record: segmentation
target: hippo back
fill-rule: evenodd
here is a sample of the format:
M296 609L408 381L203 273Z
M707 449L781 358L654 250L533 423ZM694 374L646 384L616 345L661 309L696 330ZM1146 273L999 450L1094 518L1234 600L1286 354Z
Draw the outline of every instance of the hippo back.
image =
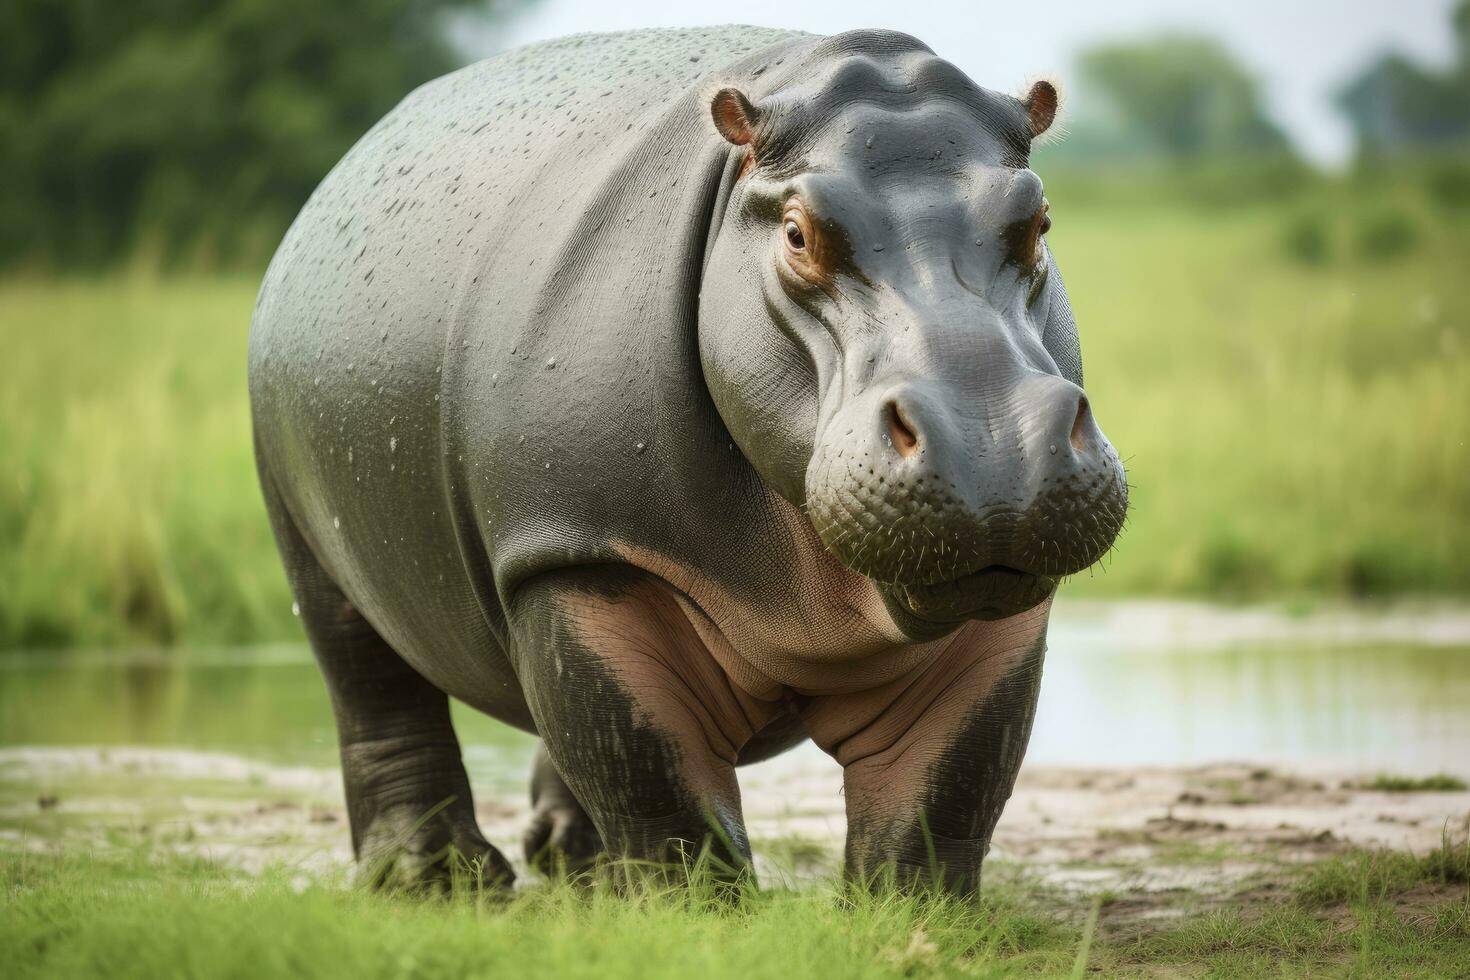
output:
M398 652L442 686L494 712L500 698L482 691L485 652L505 649L505 593L542 568L608 555L610 510L689 493L690 478L708 490L734 492L715 468L690 463L727 446L701 387L694 327L701 259L730 150L709 127L706 87L756 51L774 57L806 36L748 27L571 37L508 52L422 86L375 126L330 173L298 216L272 262L256 304L250 350L252 408L262 473L335 581Z

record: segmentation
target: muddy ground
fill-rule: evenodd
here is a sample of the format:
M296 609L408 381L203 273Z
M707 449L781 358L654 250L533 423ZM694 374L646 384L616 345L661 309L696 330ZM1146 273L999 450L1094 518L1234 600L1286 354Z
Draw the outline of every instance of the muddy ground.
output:
M1470 791L1394 793L1360 788L1367 777L1336 773L1293 775L1247 765L1119 770L1026 767L995 836L992 862L1077 896L1103 895L1116 912L1141 917L1178 915L1181 910L1245 895L1269 897L1272 882L1299 865L1361 847L1427 852L1440 844L1447 831L1461 836L1470 810ZM152 749L12 748L0 751L0 847L46 850L148 845L205 856L252 870L283 864L312 875L344 869L351 859L339 777L334 770L270 765L231 755ZM836 866L845 825L837 768L817 753L802 750L742 773L746 814L762 877L767 881L800 881L827 874ZM519 835L528 818L528 801L519 795L484 798L478 812L488 838L519 860Z

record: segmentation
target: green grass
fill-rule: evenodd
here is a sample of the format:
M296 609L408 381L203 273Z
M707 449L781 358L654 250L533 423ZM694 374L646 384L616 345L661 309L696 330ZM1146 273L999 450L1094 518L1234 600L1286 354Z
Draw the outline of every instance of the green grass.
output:
M990 900L982 905L923 901L899 896L840 895L833 889L765 892L734 906L704 894L645 888L628 895L563 886L530 888L508 902L485 898L426 899L368 893L278 870L253 880L198 861L10 856L0 859L9 911L0 934L0 951L10 976L322 975L360 977L514 976L575 978L836 976L857 978L911 975L961 963L985 966L979 975L1061 971L1073 961L1069 929L1045 917Z
M1424 181L1387 185L1307 180L1287 196L1247 199L1138 185L1095 189L1053 181L1054 246L1082 328L1089 391L1102 424L1127 461L1133 486L1131 523L1103 571L1084 573L1070 589L1096 595L1151 594L1238 597L1470 592L1470 276L1470 225ZM160 278L118 276L101 280L16 280L0 283L0 343L7 354L0 391L0 431L9 459L0 484L0 647L274 640L298 635L254 483L245 392L245 344L256 278Z
M1292 977L1354 977L1366 980L1381 977L1451 977L1463 975L1466 948L1470 941L1470 900L1447 901L1429 910L1400 910L1387 903L1340 909L1336 917L1315 914L1294 906L1269 906L1262 909L1231 907L1192 917L1174 928L1139 940L1124 960L1140 975L1181 975L1157 968L1164 965L1185 975L1223 978Z
M1388 792L1450 792L1463 791L1469 788L1464 780L1448 774L1436 774L1424 777L1410 777L1387 774L1381 774L1357 784L1360 789Z
M1311 867L1297 887L1298 895L1305 904L1321 906L1337 903L1368 903L1399 895L1421 885L1458 886L1470 897L1470 821L1456 837L1447 827L1442 845L1426 855L1384 850L1375 851L1365 850L1324 861Z
M1124 456L1133 486L1130 521L1104 574L1080 575L1080 591L1114 595L1135 593L1254 597L1309 594L1386 595L1417 592L1470 593L1470 419L1470 229L1462 214L1436 207L1427 190L1408 182L1398 186L1312 185L1287 200L1225 207L1181 204L1176 197L1068 209L1064 189L1052 193L1055 228L1049 237L1064 272L1082 333L1087 386L1101 424ZM1359 226L1388 210L1413 226L1415 241L1390 258L1356 248ZM1320 262L1304 264L1280 243L1284 231L1302 210L1320 214L1329 248Z
M266 523L253 470L245 379L245 345L255 282L245 278L158 281L146 278L97 281L15 281L0 287L0 341L7 354L0 388L0 429L9 459L0 487L0 646L106 645L123 643L228 642L293 635L288 594Z
M678 890L642 884L623 894L601 887L534 884L507 900L481 896L425 897L372 893L279 866L255 878L210 861L147 850L121 850L88 855L0 852L0 955L8 977L308 976L391 977L487 976L621 978L911 977L1112 976L1449 976L1462 969L1470 931L1470 892L1433 879L1425 859L1408 859L1419 872L1412 881L1438 890L1396 903L1409 889L1378 889L1371 867L1345 858L1335 868L1348 886L1338 895L1304 884L1297 902L1241 895L1213 908L1175 906L1169 914L1129 918L1127 896L1074 896L1042 886L999 865L979 903L854 892L829 882L797 890L775 888L723 902L706 889Z

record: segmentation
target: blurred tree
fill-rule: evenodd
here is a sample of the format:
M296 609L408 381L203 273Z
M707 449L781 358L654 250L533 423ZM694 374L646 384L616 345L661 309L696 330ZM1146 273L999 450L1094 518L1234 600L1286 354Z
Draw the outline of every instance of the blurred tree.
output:
M1354 127L1360 154L1371 157L1389 154L1463 147L1470 143L1470 0L1461 0L1451 17L1457 48L1455 64L1447 71L1437 72L1420 67L1399 54L1383 55L1339 93L1338 100Z
M1125 132L1149 142L1153 151L1183 160L1251 155L1290 156L1290 146L1281 131L1263 113L1254 80L1219 43L1207 37L1188 35L1165 35L1153 39L1106 44L1083 50L1077 63L1084 80L1112 105Z
M410 89L460 64L446 30L449 16L490 18L518 0L3 0L0 11L0 264L23 260L65 266L99 264L138 248L158 250L165 261L189 255L196 261L230 264L264 259L317 182L355 140Z

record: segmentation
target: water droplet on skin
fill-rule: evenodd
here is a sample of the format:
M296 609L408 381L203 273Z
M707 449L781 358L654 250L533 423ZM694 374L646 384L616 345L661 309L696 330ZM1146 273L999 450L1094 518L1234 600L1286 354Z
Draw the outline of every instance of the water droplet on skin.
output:
M293 601L291 608L293 617L300 617L300 607L299 603Z
M554 369L556 366L556 360L554 357L547 360L545 366L548 369Z
M333 521L334 528L340 529L341 524L339 516L334 516Z
M880 252L884 250L884 245L880 244L874 244L871 249L875 252Z
M646 447L646 443L640 442L635 445L635 452L639 453L643 452Z
M395 435L394 437L390 437L390 452L396 452L397 439Z
M1053 444L1049 446L1049 450L1050 454L1055 455L1057 452L1057 445Z

